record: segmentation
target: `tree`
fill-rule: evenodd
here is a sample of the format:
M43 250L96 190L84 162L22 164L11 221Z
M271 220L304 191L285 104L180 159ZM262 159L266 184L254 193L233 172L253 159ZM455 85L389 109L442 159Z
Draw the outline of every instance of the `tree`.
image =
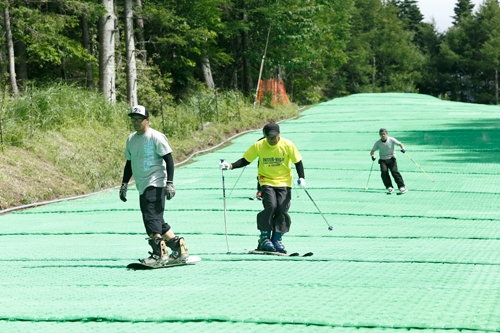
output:
M136 17L135 21L137 29L136 38L138 44L138 48L140 52L137 55L138 58L145 63L147 62L147 56L145 47L144 32L144 22L142 12L142 0L135 0L136 2L136 7L137 9L135 17Z
M9 6L9 2L6 0L6 5L3 12L7 43L8 47L9 71L9 75L11 88L13 95L16 96L19 94L16 78L15 63L14 46L11 29L10 18Z
M451 18L453 18L453 25L455 25L459 24L462 20L463 19L467 17L471 17L473 13L474 4L472 4L471 0L458 0L456 4L455 3L454 11L455 15Z
M412 41L421 48L423 46L422 35L422 26L423 14L421 13L416 0L394 0L389 3L395 5L398 9L398 17L404 24L405 30L412 32L413 36Z
M360 92L369 92L392 91L412 92L416 91L416 83L420 80L422 68L425 62L425 56L412 41L414 34L405 29L405 25L398 17L399 10L394 2L382 3L378 0L356 0L352 20L351 39L347 47L349 59L347 63L343 68L343 74L346 84L347 92L351 93Z
M92 50L90 41L89 36L89 27L87 17L86 15L81 15L80 22L81 27L82 31L82 46L86 49L90 56L91 53L92 55ZM88 59L86 62L86 76L87 86L91 89L95 88L94 87L94 83L92 66L92 62Z
M100 17L99 22L100 33L99 34L99 60L100 72L99 70L100 78L100 90L107 98L110 103L116 103L115 70L115 33L116 17L114 13L114 0L101 0L106 10L106 14Z
M497 0L485 0L483 4L479 7L477 14L478 25L485 36L485 40L480 49L481 61L478 62L479 68L484 78L484 90L477 93L485 96L481 99L483 102L492 102L498 105L499 99L499 80L498 73L500 66L500 7ZM495 99L489 97L492 88Z
M135 48L134 34L133 17L133 0L125 0L125 33L126 53L127 91L127 96L130 107L138 104L137 91L137 75L136 71Z

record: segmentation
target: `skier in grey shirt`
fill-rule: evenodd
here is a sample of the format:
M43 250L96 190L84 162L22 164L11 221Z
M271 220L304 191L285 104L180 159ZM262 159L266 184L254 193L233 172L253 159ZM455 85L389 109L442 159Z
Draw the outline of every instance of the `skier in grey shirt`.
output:
M159 266L175 262L182 262L186 260L188 255L184 240L175 235L170 226L164 219L165 200L171 200L175 194L175 188L173 184L174 162L171 154L172 150L165 135L149 127L149 114L144 106L135 105L129 115L136 131L129 136L126 142L126 148L124 156L126 160L121 188L119 194L121 200L126 202L127 184L133 175L139 195L140 207L146 232L150 237L148 241L153 250L150 257L140 260L144 265ZM167 246L173 251L168 255Z
M392 194L394 190L389 173L389 169L398 187L401 195L407 192L403 179L398 170L396 159L395 146L397 145L401 148L401 152L405 153L404 145L396 139L388 136L387 130L384 128L380 128L379 133L381 140L376 141L370 153L373 162L376 160L375 151L379 149L379 161L381 173L381 177L384 185L388 191L388 194Z

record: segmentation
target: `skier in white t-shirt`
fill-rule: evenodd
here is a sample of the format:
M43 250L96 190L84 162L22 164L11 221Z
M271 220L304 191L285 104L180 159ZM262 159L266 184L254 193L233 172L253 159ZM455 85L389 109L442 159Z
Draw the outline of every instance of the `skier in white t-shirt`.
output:
M390 171L402 195L407 192L403 179L398 170L396 159L395 146L397 145L401 148L401 152L405 154L405 149L403 144L395 138L388 136L388 131L384 128L380 128L379 133L381 140L376 141L370 153L373 162L376 160L375 151L379 149L379 161L381 173L381 177L384 185L388 191L388 194L392 194L394 190L389 172Z
M153 250L149 257L141 260L143 264L155 266L176 262L183 262L189 257L184 240L175 235L170 226L164 219L165 200L171 200L175 194L175 188L173 183L174 169L174 163L172 155L172 150L165 135L149 127L149 114L144 106L138 105L133 107L129 116L136 131L129 136L126 142L126 148L124 156L126 160L121 188L119 194L121 200L126 202L127 184L133 175L139 195L140 207L145 228L149 237L148 241ZM167 247L173 251L168 255Z

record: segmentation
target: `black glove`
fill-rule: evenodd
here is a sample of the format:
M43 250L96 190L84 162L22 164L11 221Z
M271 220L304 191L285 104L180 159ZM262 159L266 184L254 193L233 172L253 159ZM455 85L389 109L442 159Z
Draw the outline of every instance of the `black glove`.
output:
M405 149L401 149L401 152L404 153L407 151Z
M372 155L371 157L372 161L375 161L376 159L376 157Z
M122 183L121 188L120 186L119 196L122 201L125 202L127 201L126 197L127 191L127 183Z
M165 195L167 200L171 200L175 195L175 188L173 183L171 182L167 182L167 185Z

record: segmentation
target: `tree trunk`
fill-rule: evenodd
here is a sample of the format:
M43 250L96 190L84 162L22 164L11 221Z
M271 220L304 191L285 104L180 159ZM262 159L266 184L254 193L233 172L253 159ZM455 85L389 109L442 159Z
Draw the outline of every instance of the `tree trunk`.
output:
M28 79L27 58L26 46L24 42L20 40L14 41L14 53L16 56L17 60L15 68L16 70L16 80L18 85L22 87L24 82Z
M499 90L498 73L498 69L495 69L495 104L498 105L499 103Z
M13 95L16 96L20 93L19 92L16 80L15 59L14 50L14 46L12 38L12 33L10 23L10 16L8 6L6 6L4 10L4 19L6 34L8 50L9 68L9 72L11 88Z
M133 0L125 0L125 29L126 51L126 58L127 66L126 64L127 80L127 96L130 107L138 104L137 91L137 76L135 54L134 32L133 19Z
M205 55L201 57L201 65L203 74L207 87L213 90L215 87L211 70L209 59Z
M147 53L145 48L144 31L144 24L143 17L141 12L142 8L142 1L140 0L136 0L137 11L138 10L139 11L136 15L136 19L135 21L137 29L136 38L138 44L138 48L140 51L137 55L138 58L144 63L146 63L147 57Z
M372 76L372 85L374 90L376 86L376 57L374 56L372 61L373 61L372 67L373 65Z
M242 50L241 55L242 53L243 75L243 79L244 91L247 95L253 88L253 83L251 70L251 66L249 60L246 56L249 48L249 39L247 31L242 31ZM248 18L247 14L243 14L243 20L248 22Z
M99 21L100 33L99 32L100 40L99 64L100 66L99 74L100 72L100 90L112 105L116 102L115 71L115 23L116 17L114 13L114 5L113 0L101 0L107 12L104 16L100 17Z
M80 21L82 32L82 45L87 51L90 55L92 54L92 50L89 41L89 34L88 21L86 17L87 16L82 15L80 19ZM90 61L86 61L86 75L87 87L91 89L95 88L94 87L93 74L92 69L92 65Z

